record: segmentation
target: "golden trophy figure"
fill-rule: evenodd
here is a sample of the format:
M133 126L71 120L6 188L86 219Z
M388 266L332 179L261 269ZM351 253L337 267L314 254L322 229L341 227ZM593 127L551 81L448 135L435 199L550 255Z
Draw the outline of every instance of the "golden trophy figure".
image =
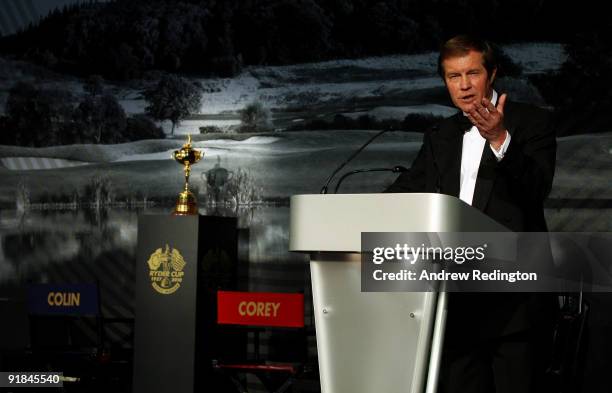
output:
M192 165L199 161L204 154L200 151L193 149L191 145L191 135L188 135L188 141L184 144L180 150L174 150L173 157L176 161L184 166L185 180L184 190L180 193L173 214L176 215L197 215L198 213L197 201L195 196L189 189L189 178Z

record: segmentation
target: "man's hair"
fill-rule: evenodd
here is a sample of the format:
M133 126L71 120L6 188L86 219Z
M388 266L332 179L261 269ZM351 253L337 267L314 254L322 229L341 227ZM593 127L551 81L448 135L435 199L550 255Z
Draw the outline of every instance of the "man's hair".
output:
M469 51L474 51L479 52L482 54L484 66L487 72L489 79L498 65L496 51L493 45L488 41L474 36L466 35L458 35L448 40L441 46L438 61L438 74L444 79L443 61L449 58L455 57L459 57L467 55Z

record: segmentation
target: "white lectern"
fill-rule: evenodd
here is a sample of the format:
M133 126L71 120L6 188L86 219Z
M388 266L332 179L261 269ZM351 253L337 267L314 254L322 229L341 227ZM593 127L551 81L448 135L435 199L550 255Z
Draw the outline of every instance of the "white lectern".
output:
M290 251L309 252L321 388L323 393L371 393L375 392L396 393L435 393L446 317L446 297L444 293L426 292L419 293L361 292L360 262L361 232L492 232L509 230L455 197L439 194L342 194L338 195L299 195L291 197L290 226Z

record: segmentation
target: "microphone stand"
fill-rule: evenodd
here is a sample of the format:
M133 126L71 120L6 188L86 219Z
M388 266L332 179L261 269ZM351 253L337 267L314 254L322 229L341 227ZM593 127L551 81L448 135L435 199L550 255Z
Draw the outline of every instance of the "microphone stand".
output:
M379 132L372 137L365 143L356 151L349 157L330 175L325 184L322 188L320 192L322 194L327 194L329 184L335 175L343 168L353 159L374 140L384 133L395 130L392 128L388 128Z
M396 166L392 168L382 168L362 169L354 170L346 173L339 179L334 190L334 194L338 194L337 193L341 184L347 177L358 173L373 172L378 172L389 171L395 173L400 173L408 171L405 167L401 166Z

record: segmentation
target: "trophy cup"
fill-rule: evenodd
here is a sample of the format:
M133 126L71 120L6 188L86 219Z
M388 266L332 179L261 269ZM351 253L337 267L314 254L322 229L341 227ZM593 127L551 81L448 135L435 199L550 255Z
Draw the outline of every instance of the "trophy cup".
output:
M197 215L198 213L197 201L195 196L189 189L189 178L192 165L199 161L204 154L200 151L193 149L191 145L191 135L188 135L188 141L183 145L181 149L173 152L173 159L184 166L185 180L185 185L183 191L179 194L173 215Z

